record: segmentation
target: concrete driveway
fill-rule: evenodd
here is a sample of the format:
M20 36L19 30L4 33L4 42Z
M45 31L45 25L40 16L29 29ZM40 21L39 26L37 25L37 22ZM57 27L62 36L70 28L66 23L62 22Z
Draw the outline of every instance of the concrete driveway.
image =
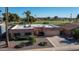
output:
M59 36L55 36L53 37L47 37L46 39L53 45L55 46L53 47L60 47L70 45L75 45L75 43L71 43L71 42L66 40L66 39Z

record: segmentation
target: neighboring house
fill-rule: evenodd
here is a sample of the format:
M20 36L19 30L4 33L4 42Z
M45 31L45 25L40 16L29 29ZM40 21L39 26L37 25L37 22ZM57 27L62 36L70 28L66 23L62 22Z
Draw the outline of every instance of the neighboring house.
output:
M17 25L13 27L9 30L9 32L12 38L19 36L19 37L24 36L32 35L39 36L49 36L60 35L60 30L59 32L60 28L59 26L52 25L38 24L31 24L31 25L30 27L27 23L26 25Z
M0 23L0 38L1 40L3 35L6 31L5 28L5 23Z
M72 35L72 30L77 29L75 28L79 28L79 23L68 23L61 26L62 30L61 28L61 34L66 35Z
M4 22L3 21L3 18L1 16L0 18L0 23Z

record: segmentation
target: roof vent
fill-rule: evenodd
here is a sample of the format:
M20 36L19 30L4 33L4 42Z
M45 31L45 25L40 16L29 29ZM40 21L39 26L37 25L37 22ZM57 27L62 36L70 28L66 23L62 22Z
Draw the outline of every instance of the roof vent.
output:
M32 26L30 25L26 25L28 26L24 25L24 28L28 28Z

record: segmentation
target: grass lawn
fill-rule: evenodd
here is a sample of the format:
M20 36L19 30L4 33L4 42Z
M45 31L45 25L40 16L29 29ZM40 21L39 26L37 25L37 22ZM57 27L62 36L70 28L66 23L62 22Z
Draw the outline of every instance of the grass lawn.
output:
M35 24L43 24L44 22L48 22L50 24L58 25L68 23L70 22L68 20L62 21L64 20L58 20L60 21L57 20L55 21L37 21L32 23Z

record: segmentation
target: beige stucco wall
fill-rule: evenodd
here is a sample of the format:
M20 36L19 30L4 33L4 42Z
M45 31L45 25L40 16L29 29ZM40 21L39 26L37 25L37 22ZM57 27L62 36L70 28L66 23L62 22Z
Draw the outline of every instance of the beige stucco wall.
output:
M58 30L46 30L44 32L46 37L47 36L51 36L60 35L60 31Z
M31 32L33 35L34 31L32 30L11 30L9 31L10 33L12 38L14 38L14 33L20 33L21 36L24 36L26 32ZM55 29L56 30L52 30L48 29L46 30L47 29L43 30L46 37L47 36L53 36L61 34L60 33L60 31Z

